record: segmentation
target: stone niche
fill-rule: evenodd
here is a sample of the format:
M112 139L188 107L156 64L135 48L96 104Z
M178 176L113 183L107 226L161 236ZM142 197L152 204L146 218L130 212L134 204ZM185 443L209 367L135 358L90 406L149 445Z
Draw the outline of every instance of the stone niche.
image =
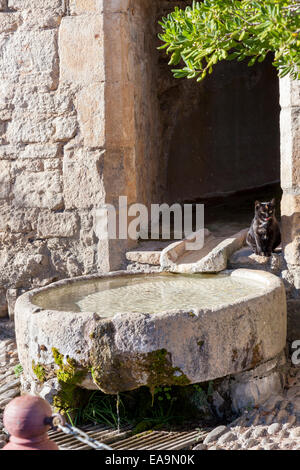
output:
M184 0L68 0L7 0L0 3L0 315L5 315L9 304L12 311L16 296L28 289L45 285L59 279L120 269L125 261L125 252L133 243L126 240L101 240L96 212L107 204L118 205L119 195L127 196L128 204L137 202L146 204L190 200L209 195L222 194L262 185L279 180L279 96L276 72L268 61L253 68L238 64L219 64L213 75L200 85L192 81L174 79L163 53L157 50L158 20L176 6L185 6L191 2ZM295 85L291 92L285 78L284 84L282 124L284 138L282 142L284 190L283 212L284 236L289 266L293 273L294 285L298 286L297 268L299 254L297 228L297 165L297 133L299 88Z

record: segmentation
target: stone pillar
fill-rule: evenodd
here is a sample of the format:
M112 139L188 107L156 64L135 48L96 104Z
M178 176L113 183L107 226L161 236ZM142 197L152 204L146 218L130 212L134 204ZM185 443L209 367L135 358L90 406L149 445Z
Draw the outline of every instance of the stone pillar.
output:
M288 269L287 274L287 279L292 286L292 294L296 299L300 299L300 81L295 81L287 76L280 80L280 90L281 118L281 183L283 191L283 195L281 204L282 222L282 234L284 254ZM289 318L289 339L300 339L300 300L290 300L288 310Z
M74 89L76 96L76 107L80 132L78 139L73 141L66 149L64 164L65 190L69 196L67 203L68 207L96 210L102 208L106 204L112 204L117 209L120 196L128 196L128 203L136 202L135 161L134 96L134 85L131 75L129 26L127 21L128 1L102 0L70 0L70 15L62 19L59 35L60 67L60 82ZM99 240L97 246L99 268L109 271L120 268L126 249L131 243L127 240ZM77 184L79 175L85 173L84 184L80 188ZM95 226L95 235L99 235Z

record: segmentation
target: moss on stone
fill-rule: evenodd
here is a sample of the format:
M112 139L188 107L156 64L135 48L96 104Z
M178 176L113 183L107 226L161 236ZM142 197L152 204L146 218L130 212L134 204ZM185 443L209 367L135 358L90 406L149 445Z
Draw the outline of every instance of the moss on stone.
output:
M32 369L37 378L41 383L45 382L47 373L46 374L46 370L44 366L38 363L36 364L34 360L32 360Z
M84 379L87 374L86 368L82 368L75 360L67 356L65 360L64 357L56 348L52 348L52 352L55 363L58 367L55 372L58 381L61 389L55 397L53 401L55 408L61 412L66 413L72 410L78 406L82 392L79 385Z
M155 388L162 385L175 385L182 386L190 384L190 382L186 375L177 367L173 367L171 361L171 356L166 349L161 349L147 354L145 361L145 368L148 373L148 385L150 389L151 393L154 393Z
M114 394L138 388L140 385L139 377L148 377L147 384L152 394L157 386L168 385L188 385L190 382L186 375L177 367L172 366L171 354L166 349L161 349L147 353L137 353L117 354L115 343L115 329L112 323L98 325L90 336L93 341L93 345L90 351L89 358L89 368L94 382L101 391L110 394Z

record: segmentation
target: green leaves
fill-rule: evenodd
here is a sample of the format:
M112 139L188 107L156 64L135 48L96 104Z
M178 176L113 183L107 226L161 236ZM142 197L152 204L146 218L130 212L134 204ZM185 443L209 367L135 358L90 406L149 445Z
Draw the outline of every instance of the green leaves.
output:
M163 44L158 49L166 49L167 54L171 54L169 65L179 67L172 70L175 78L195 78L199 81L203 80L207 74L212 72L214 65L223 60L234 60L241 61L249 58L248 65L252 66L256 61L262 62L269 52L275 55L274 65L277 69L280 77L290 74L294 79L300 79L300 3L296 0L264 0L260 1L246 0L205 0L201 2L193 1L192 6L187 7L183 10L177 7L171 14L161 20L162 33L158 35Z

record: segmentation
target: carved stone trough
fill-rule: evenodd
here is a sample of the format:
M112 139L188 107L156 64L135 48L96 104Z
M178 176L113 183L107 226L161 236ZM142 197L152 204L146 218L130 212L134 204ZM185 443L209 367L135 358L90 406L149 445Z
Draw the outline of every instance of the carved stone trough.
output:
M201 298L197 297L197 285L191 284L187 296L176 282L185 276L165 273L137 274L126 272L116 272L101 276L91 276L57 282L49 286L26 293L16 301L16 329L19 358L24 370L22 387L32 392L50 390L64 374L79 386L88 389L99 389L109 394L132 390L145 385L152 389L161 384L180 385L204 382L254 369L274 359L283 351L286 341L286 304L285 291L281 280L270 273L245 269L238 269L223 275L199 275L199 285L204 282L208 295L202 290ZM114 305L114 298L120 296L123 308L134 294L134 311L119 311ZM224 282L230 282L238 292L232 300L228 289L221 289ZM168 304L167 291L173 300L170 304L178 307L164 310L164 300ZM153 312L143 308L151 298L156 306ZM93 305L95 294L98 302L98 311L88 311L89 305ZM210 290L211 281L216 282L215 298ZM196 279L198 275L187 277L187 282ZM170 287L159 287L170 281ZM103 311L107 312L108 317L103 318Z

